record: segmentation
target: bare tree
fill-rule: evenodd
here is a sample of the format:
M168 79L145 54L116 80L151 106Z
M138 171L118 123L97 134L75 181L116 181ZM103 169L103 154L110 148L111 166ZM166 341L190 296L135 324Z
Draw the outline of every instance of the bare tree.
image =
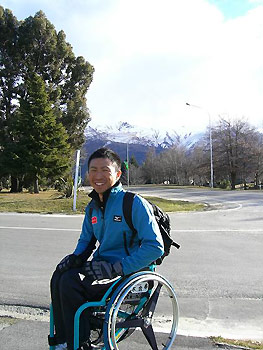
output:
M157 165L157 157L154 148L147 153L146 159L142 167L143 173L144 178L146 183L158 183L159 181L159 168Z
M204 185L208 185L210 180L210 150L207 148L208 146L207 142L203 139L202 139L190 150L188 159L189 169L189 175L192 181L191 183L197 185L201 186Z
M170 183L184 185L189 183L189 167L187 161L186 148L182 145L174 146L161 154L161 160L160 164L162 165L165 180L168 180Z
M235 120L233 121L220 118L218 124L214 127L212 132L213 144L213 151L214 171L217 180L229 178L231 185L231 189L235 189L236 182L244 181L244 184L252 179L255 175L257 168L257 164L259 133L246 121L242 119Z
M259 187L259 183L262 184L263 182L263 135L262 133L258 133L258 142L255 148L256 148L256 164L255 181L255 188L258 189Z
M225 186L230 183L233 190L237 183L243 183L245 188L248 182L254 181L256 189L263 180L263 135L260 133L244 119L233 120L220 118L218 122L212 129L213 155L214 183L221 186ZM171 136L167 133L167 143L170 147L157 155L153 147L148 153L145 162L141 168L142 174L134 168L134 183L143 181L147 183L162 183L166 182L182 185L194 184L199 185L208 185L210 180L211 171L210 162L210 145L209 130L206 131L204 138L194 145L187 143L187 135L183 138L176 134Z
M137 185L144 184L145 182L144 175L143 177L143 172L142 168L138 166L138 167L133 164L130 164L130 178L129 178L131 186L132 185Z

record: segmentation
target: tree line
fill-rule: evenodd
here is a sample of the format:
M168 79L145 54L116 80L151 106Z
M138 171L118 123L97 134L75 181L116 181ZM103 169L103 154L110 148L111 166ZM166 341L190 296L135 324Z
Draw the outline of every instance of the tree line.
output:
M39 183L52 183L61 176L65 177L70 175L74 151L81 146L84 141L84 131L90 119L86 98L87 91L92 81L94 67L81 56L76 57L71 46L66 40L65 34L61 29L58 33L42 11L38 12L22 21L18 21L11 11L0 6L0 179L2 183L10 180L11 192L21 191L23 187L33 187L35 192L38 192Z
M40 184L47 186L52 185L61 177L66 184L66 178L71 176L74 151L84 143L84 131L90 119L86 98L87 91L92 81L94 67L81 56L76 57L63 31L57 32L42 10L22 21L18 21L11 11L0 6L0 186L10 187L12 192L20 191L24 188L32 188L37 194ZM263 181L263 135L245 120L230 120L220 117L218 122L212 127L213 164L214 174L213 181L215 185L224 188L229 186L233 189L242 182L244 189L251 180L257 189ZM210 177L210 142L208 130L204 137L192 147L188 147L178 134L172 147L156 155L155 149L150 149L143 165L138 166L135 157L131 157L129 164L129 184L153 183L162 183L184 185L209 185ZM159 136L156 131L156 141Z
M240 184L246 189L249 183L254 183L253 188L258 188L263 181L263 134L244 119L233 120L220 117L218 121L211 129L212 143L213 182L215 187L228 188L235 189L236 185ZM178 135L172 147L158 154L152 149L148 152L145 162L140 166L133 160L129 165L129 174L130 184L150 183L155 184L166 183L166 184L210 186L211 166L210 130L207 131L202 139L201 139L191 147L187 146L184 139Z

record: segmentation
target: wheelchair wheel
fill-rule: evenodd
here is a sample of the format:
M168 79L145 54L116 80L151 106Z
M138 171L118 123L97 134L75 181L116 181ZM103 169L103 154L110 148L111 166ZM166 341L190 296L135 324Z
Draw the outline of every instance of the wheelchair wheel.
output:
M164 277L153 272L140 272L133 275L118 288L113 295L107 309L104 325L104 343L107 350L123 350L134 349L138 343L147 344L148 347L143 347L146 349L158 350L163 349L170 349L175 338L178 324L178 306L175 293L171 285Z

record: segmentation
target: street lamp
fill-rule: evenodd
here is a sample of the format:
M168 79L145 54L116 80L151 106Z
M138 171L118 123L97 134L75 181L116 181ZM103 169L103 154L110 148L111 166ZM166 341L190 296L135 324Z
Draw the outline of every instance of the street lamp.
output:
M214 177L213 172L213 151L212 136L211 119L210 113L205 109L202 107L188 103L185 104L188 106L198 108L203 110L208 114L209 120L209 133L210 151L210 187L212 188L214 187L214 183L213 178Z
M127 186L129 189L129 184L130 180L129 179L129 142L127 142L126 156L127 162Z
M78 174L79 170L80 154L80 150L77 150L76 157L75 174L74 185L74 189L73 206L73 211L76 211L77 192L78 182L79 176Z

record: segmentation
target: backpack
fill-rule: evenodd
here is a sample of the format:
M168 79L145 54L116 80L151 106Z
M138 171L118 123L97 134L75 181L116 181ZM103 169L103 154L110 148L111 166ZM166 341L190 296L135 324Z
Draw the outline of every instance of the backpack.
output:
M157 205L148 201L151 205L153 209L154 215L160 230L163 239L164 245L164 254L159 258L155 262L155 264L160 265L165 257L169 255L170 253L171 246L175 246L177 249L181 248L179 244L173 241L170 235L171 228L170 223L170 219L167 213L163 212ZM137 232L133 225L132 220L132 211L133 199L136 194L131 192L126 192L123 199L123 212L126 222L135 236Z

